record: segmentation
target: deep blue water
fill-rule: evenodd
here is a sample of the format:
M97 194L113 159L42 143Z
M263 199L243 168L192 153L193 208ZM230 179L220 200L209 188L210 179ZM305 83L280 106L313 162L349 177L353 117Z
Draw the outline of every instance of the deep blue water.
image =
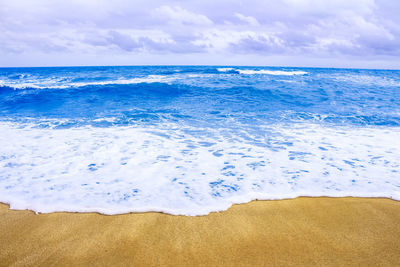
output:
M135 125L139 123L156 123L162 121L180 121L213 127L222 124L230 125L228 118L232 117L244 124L256 125L260 122L299 121L305 120L315 122L341 124L370 125L385 125L400 126L400 71L378 70L357 70L335 69L237 67L227 71L218 71L218 67L191 67L172 66L168 67L91 67L45 68L0 68L0 115L2 119L21 120L29 117L35 119L58 118L69 119L68 126L72 126L76 123L103 126L109 125L94 123L95 119L110 117L116 118L110 125ZM254 70L287 71L289 75L253 74L241 74L238 70ZM290 75L290 71L301 71L307 73Z

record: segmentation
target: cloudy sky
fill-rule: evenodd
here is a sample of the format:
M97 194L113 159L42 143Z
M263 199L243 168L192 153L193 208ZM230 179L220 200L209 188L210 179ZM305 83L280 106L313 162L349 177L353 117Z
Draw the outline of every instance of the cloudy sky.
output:
M124 65L145 65L149 64L166 65L239 65L350 67L381 68L400 68L400 1L394 0L187 0L62 0L0 0L0 66Z

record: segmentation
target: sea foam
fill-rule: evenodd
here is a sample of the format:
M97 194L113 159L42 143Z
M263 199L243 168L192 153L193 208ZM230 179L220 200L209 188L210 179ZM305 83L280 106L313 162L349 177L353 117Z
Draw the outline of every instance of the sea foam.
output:
M149 75L145 77L138 77L126 79L127 78L110 79L102 81L90 81L80 82L66 81L65 79L49 78L34 79L21 82L17 80L0 80L0 87L9 87L15 89L24 89L28 88L35 89L59 89L76 88L88 86L111 85L124 85L144 83L169 83L173 81L175 77L169 77L161 75Z
M290 71L272 70L264 70L266 69L258 70L240 69L237 71L241 74L251 75L254 74L258 74L277 75L285 76L300 75L304 75L308 73L304 71Z
M304 75L308 73L304 71L295 70L297 71L279 70L257 69L245 69L225 68L217 68L217 71L222 72L234 72L240 74L250 75L257 74L272 75L285 76L300 75Z
M203 215L212 212L225 210L235 203L242 203L257 199L282 199L300 196L332 196L386 197L400 200L400 164L398 160L400 153L400 130L396 128L372 128L322 127L316 124L264 125L265 136L249 142L250 133L243 131L235 136L227 135L223 129L202 129L176 124L168 124L144 127L129 127L49 129L38 128L33 125L20 125L2 122L0 126L1 153L0 158L0 201L10 203L12 209L30 209L37 212L72 211L86 212L93 211L109 214L132 212L155 211L183 215ZM204 132L201 136L193 133Z

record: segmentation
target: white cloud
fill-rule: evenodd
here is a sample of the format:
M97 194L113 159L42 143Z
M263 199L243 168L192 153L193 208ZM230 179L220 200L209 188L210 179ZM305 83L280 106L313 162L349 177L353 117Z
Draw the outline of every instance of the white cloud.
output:
M155 10L153 14L158 17L167 19L170 22L185 24L202 25L212 25L213 23L209 18L204 15L191 12L179 6L169 7L171 6L161 6Z
M239 13L235 13L235 16L242 21L247 23L252 26L260 26L260 25L256 18L249 16L244 16L244 15Z
M28 65L34 65L41 58L49 60L49 65L56 65L53 61L69 59L58 64L76 61L76 66L83 59L82 54L109 64L121 64L120 60L136 62L136 58L141 58L143 63L147 58L153 63L162 57L170 58L170 64L181 63L186 59L186 64L213 62L218 58L224 64L229 62L239 54L257 59L271 56L285 58L281 64L296 62L302 66L304 58L317 63L320 58L350 65L352 61L372 59L381 62L400 62L400 2L387 0L334 0L330 1L310 0L249 0L245 2L240 0L205 0L201 1L189 0L137 0L133 2L128 0L92 0L88 1L80 0L63 1L59 0L1 0L0 5L0 66L15 65L15 62L24 62Z
M271 34L252 31L214 30L210 30L202 33L196 41L192 42L197 45L203 45L210 48L211 51L218 52L223 52L228 49L231 49L232 46L237 46L241 45L245 49L244 42L249 41L253 42L265 47L265 48L275 46L273 47L283 46L283 41L278 37ZM250 48L248 52L253 53L256 51ZM239 51L242 53L245 51Z

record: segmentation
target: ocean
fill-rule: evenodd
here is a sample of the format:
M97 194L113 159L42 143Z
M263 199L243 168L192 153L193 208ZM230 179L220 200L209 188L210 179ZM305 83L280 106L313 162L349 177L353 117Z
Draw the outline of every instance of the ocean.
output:
M58 211L97 212L108 214L154 211L178 215L202 215L227 209L233 204L255 200L286 199L300 196L361 197L385 197L400 200L400 71L382 70L261 67L171 66L134 66L130 67L63 67L41 68L0 68L0 201L15 209L28 209L43 213Z

